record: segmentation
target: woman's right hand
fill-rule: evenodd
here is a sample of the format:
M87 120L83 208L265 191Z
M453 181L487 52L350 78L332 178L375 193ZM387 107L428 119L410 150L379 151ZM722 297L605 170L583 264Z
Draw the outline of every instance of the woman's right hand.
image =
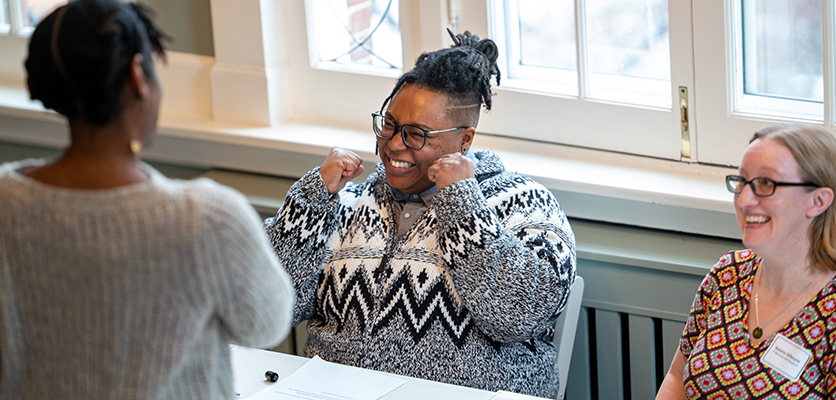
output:
M362 165L362 158L354 152L347 150L334 147L330 152L324 161L320 169L320 174L325 183L330 194L335 194L342 190L348 182L364 172L364 168Z

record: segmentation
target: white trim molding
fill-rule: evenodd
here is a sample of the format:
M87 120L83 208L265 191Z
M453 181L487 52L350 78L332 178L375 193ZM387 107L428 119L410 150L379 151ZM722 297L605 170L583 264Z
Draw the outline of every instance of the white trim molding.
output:
M276 125L289 120L291 116L289 98L288 72L281 32L279 2L268 0L211 0L211 10L216 62L211 73L211 91L213 119L269 126Z
M375 140L369 128L369 115L391 89L394 79L324 71L315 76L296 73L301 64L308 62L301 39L284 42L281 32L289 35L300 22L292 20L303 7L301 3L266 0L211 0L215 53L215 58L171 52L168 64L159 68L165 90L158 136L153 146L143 155L149 160L209 168L219 168L296 178L320 163L333 145L357 152L365 161L367 172L373 171L377 158L373 153ZM660 229L739 239L731 194L726 191L722 178L734 169L642 157L484 134L512 135L511 126L498 123L491 114L484 116L474 148L497 151L508 169L528 175L552 190L569 216ZM0 86L0 141L59 148L67 145L66 121L29 100L23 85L23 73L19 70L13 84ZM408 45L417 50L442 38L416 36L414 26L418 21L410 20ZM349 101L335 102L328 93L348 81L361 89L348 92ZM420 4L410 0L403 9L427 13L437 4ZM613 129L620 124L609 121L613 114L601 114L607 116L595 129ZM504 90L496 101L513 103L518 93ZM544 132L555 129L568 130L572 127L556 124L541 127ZM532 110L508 105L508 111L524 115ZM579 135L587 133L594 124L571 129ZM0 70L0 85L9 76ZM643 135L629 140L643 144ZM299 54L290 60L286 54Z

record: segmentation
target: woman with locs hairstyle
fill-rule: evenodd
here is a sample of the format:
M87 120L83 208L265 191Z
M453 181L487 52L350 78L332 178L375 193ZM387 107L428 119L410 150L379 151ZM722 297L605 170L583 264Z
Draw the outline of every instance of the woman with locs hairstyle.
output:
M0 165L0 390L0 399L233 399L229 343L261 347L276 345L288 332L294 295L287 275L277 262L255 213L241 194L206 179L189 182L168 179L138 158L142 149L150 145L155 135L161 92L152 57L164 55L162 43L167 38L152 20L149 10L139 4L105 0L77 0L57 9L40 23L31 37L26 65L30 95L68 119L71 142L57 158L19 161Z
M472 147L482 105L492 108L491 77L499 81L496 43L467 33L453 36L454 46L419 56L414 68L402 75L380 109L371 114L380 162L364 183L348 182L365 171L359 154L335 147L322 163L294 184L277 216L264 221L275 251L292 278L299 298L294 314L294 325L308 319L305 354L334 362L493 391L504 390L555 398L559 385L552 334L554 322L566 304L575 275L574 236L565 215L549 190L528 178L506 170L498 156L490 151L474 151Z

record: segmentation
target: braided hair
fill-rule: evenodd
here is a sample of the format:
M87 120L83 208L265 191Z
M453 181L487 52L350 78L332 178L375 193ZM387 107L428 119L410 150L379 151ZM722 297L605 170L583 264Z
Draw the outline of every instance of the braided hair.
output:
M162 41L171 39L153 22L151 10L137 3L121 3L115 0L77 0L58 8L43 20L34 31L30 40L28 57L25 64L28 75L27 81L31 99L42 101L44 106L72 119L80 116L93 125L107 125L123 108L120 99L126 82L130 77L131 62L135 54L141 54L143 58L142 68L152 82L156 79L152 57L152 53L164 59L165 55Z
M492 107L491 77L496 74L496 85L500 83L500 72L497 66L498 50L495 42L489 39L481 39L468 31L455 35L448 29L454 44L449 48L422 54L417 60L413 69L405 73L400 77L391 93L383 103L382 110L404 85L413 83L425 89L447 95L449 100L447 112L455 121L475 127L478 122L480 106L484 104L487 111Z

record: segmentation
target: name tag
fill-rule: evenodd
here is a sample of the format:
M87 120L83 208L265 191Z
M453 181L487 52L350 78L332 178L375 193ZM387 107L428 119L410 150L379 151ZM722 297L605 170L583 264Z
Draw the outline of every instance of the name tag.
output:
M805 348L801 346L780 334L776 334L775 339L761 358L761 362L767 366L778 372L788 379L794 382L798 380L807 364L812 357L812 353Z

